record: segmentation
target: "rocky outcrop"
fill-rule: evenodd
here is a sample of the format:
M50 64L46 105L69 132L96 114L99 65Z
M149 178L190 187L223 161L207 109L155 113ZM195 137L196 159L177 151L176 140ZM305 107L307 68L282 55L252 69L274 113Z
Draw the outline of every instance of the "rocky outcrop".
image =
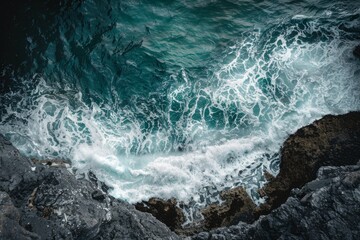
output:
M202 213L204 217L204 229L212 229L216 227L234 225L240 221L250 223L255 220L254 213L256 206L252 201L245 189L241 187L237 187L226 191L221 192L220 196L225 201L220 205L216 204L212 204L204 209Z
M58 161L31 161L24 157L7 141L0 134L0 239L176 239L180 238L152 216L152 214L179 233L188 235L195 232L204 231L188 239L360 239L360 211L358 205L360 201L360 163L356 164L360 158L360 113L355 112L338 116L327 116L299 130L288 138L281 149L280 173L275 178L266 172L266 177L269 181L261 190L261 194L266 197L266 203L257 208L251 201L243 188L235 188L220 193L224 202L219 205L211 205L203 210L204 221L193 228L182 229L184 217L175 199L166 201L156 198L151 199L135 206L143 211L152 213L141 213L127 203L110 197L107 193L108 187L96 178L95 174L90 171L86 179L76 179L64 166L69 163Z
M285 203L267 215L261 216L257 221L252 224L248 224L241 222L236 225L226 228L220 228L207 232L203 232L190 238L195 240L236 239L240 240L255 239L360 239L360 210L359 206L360 196L360 165L358 165L335 167L321 167L319 171L316 179L308 183L300 189L294 189Z
M154 204L148 204L147 209L138 209L151 213L160 220L167 224L171 223L172 228L179 234L188 235L201 231L207 231L219 227L226 227L240 222L247 223L252 223L262 215L268 214L286 201L289 197L292 189L301 187L308 182L314 180L317 172L320 167L329 165L334 166L342 166L354 164L360 159L360 112L352 112L347 114L337 116L329 115L311 124L300 129L286 140L281 150L281 156L280 173L275 177L266 172L264 174L268 182L263 188L259 190L260 194L266 198L266 202L257 208L243 188L236 188L220 193L224 203L220 204L212 204L201 211L205 219L194 226L188 226L184 229L180 227L182 222L173 223L180 219L175 214L167 216L166 220L163 216L161 206L166 206L154 202L159 201L166 201L159 199L153 199ZM156 205L156 209L150 210Z
M203 209L202 213L205 219L194 224L184 227L182 226L185 220L184 214L174 198L168 200L164 200L159 198L151 198L147 201L143 201L140 203L135 204L136 209L141 211L150 213L159 220L167 225L172 230L181 235L192 235L199 232L223 226L229 226L237 223L240 221L251 223L256 219L254 214L256 207L247 193L244 188L240 187L226 190L220 193L220 196L224 202L220 204L212 204Z
M192 235L199 232L213 229L214 228L224 226L229 226L237 223L240 221L250 223L255 220L255 213L256 205L254 204L244 188L240 187L230 189L220 192L220 196L223 201L221 204L211 204L202 210L203 220L187 226L183 227L183 225L185 218L184 214L174 198L168 200L164 200L159 198L152 198L147 201L143 201L140 203L135 204L136 209L141 211L150 213L159 220L167 225L172 230L181 235Z
M159 220L167 225L171 230L175 230L180 229L182 224L185 220L185 218L184 214L181 209L177 206L177 202L175 198L170 199L168 200L167 201L159 198L151 198L147 201L144 201L140 203L135 204L136 209L143 212L148 212L150 213Z
M106 192L107 188L97 180L95 175L89 174L89 180L83 179L78 179L59 163L53 164L34 163L21 155L13 146L0 135L0 239L133 239L179 239L165 225L157 220L150 214L137 211L133 206L125 202L110 197Z
M290 193L291 189L300 187L311 180L315 179L318 169L322 166L339 166L355 164L360 158L360 112L352 112L347 114L338 116L328 115L317 121L300 129L290 136L285 142L281 150L281 157L280 170L279 174L265 185L260 191L262 195L267 197L267 203L261 206L260 214L264 214L277 207L281 204L286 201Z

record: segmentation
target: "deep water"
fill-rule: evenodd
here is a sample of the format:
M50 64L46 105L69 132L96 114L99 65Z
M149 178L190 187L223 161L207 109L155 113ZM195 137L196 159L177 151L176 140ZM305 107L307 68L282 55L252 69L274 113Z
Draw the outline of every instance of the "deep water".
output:
M244 186L255 201L261 201L256 191L264 183L263 170L276 174L279 166L279 150L285 138L299 128L326 114L338 114L360 109L360 61L352 55L353 48L360 43L360 1L214 1L139 1L103 1L87 0L83 1L42 1L18 4L2 2L1 33L0 132L6 135L25 155L42 159L63 158L71 160L77 174L91 170L111 187L114 196L133 202L147 199L153 196L164 198L175 197L191 206L186 208L188 221L201 218L197 210L207 204L220 201L219 191L234 186Z

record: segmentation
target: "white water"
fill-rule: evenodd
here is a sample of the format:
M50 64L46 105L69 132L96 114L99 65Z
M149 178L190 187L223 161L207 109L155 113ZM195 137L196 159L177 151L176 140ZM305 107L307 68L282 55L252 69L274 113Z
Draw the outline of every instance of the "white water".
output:
M16 103L7 105L7 116L1 116L0 132L6 133L14 144L26 155L42 158L69 158L79 173L91 170L102 180L112 187L111 194L131 202L136 202L155 196L163 198L175 197L197 208L209 203L220 201L218 194L224 188L243 185L255 200L259 201L256 191L265 181L262 175L264 169L275 175L279 167L277 154L285 138L297 129L327 114L339 114L360 109L359 88L360 65L351 52L356 42L342 40L338 28L327 29L333 34L323 41L308 42L301 39L314 32L323 32L322 27L314 21L308 21L308 26L302 31L297 25L289 26L273 40L260 30L240 36L238 42L225 52L223 62L213 76L204 82L192 81L187 75L188 69L180 69L178 75L171 76L169 80L176 79L173 88L166 92L169 103L165 110L159 107L156 111L149 110L146 105L137 105L136 109L118 108L105 104L84 104L80 90L65 89L65 93L55 94L54 86L49 86L43 77L35 75L38 85ZM158 118L167 120L154 130L144 129L144 119L137 119L134 112L147 116L146 123ZM214 123L218 127L209 127L209 116L215 116L214 109L220 110L223 122ZM174 141L173 137L182 135L185 142ZM8 93L9 99L19 96L20 92ZM263 79L268 79L267 87L259 84ZM297 15L292 20L304 19L309 17ZM173 111L180 111L176 119L172 119ZM235 115L235 120L229 121L231 113ZM187 219L191 221L194 216L189 214ZM178 147L184 147L184 151L177 151ZM155 107L157 100L153 99Z

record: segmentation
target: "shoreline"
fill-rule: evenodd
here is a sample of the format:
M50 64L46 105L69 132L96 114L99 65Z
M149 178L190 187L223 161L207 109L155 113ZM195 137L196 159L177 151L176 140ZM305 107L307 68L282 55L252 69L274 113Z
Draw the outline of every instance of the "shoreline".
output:
M143 203L142 211L151 212L151 214L138 211L141 206L134 206L109 195L105 184L99 181L93 173L88 172L88 179L78 179L66 169L66 162L57 161L53 163L30 160L22 156L16 148L0 135L0 238L11 239L15 236L19 239L80 239L84 238L97 239L179 239L187 235L195 239L216 239L217 234L226 238L243 239L254 236L252 230L257 229L258 234L266 234L273 237L272 232L266 230L276 228L276 223L289 224L289 216L284 213L300 210L292 215L302 217L301 211L327 211L321 203L316 210L311 209L312 195L328 194L336 204L338 200L338 193L332 196L330 192L321 193L320 189L326 189L334 184L346 188L347 196L357 197L354 191L360 187L360 166L355 164L360 160L360 112L352 112L342 115L328 115L298 130L284 142L281 152L280 172L276 177L264 172L269 182L258 192L266 198L266 202L258 207L251 200L243 188L233 188L220 194L224 200L223 205L210 205L203 210L205 221L200 225L185 229L181 227L183 217L176 207L176 199L166 200L155 198ZM354 217L351 213L357 211L346 205L344 207L351 215L343 221L354 221ZM268 226L264 228L261 224L272 219L274 226ZM277 220L273 218L282 212L287 216ZM288 234L287 230L279 230L279 234ZM360 230L351 234L358 237ZM233 236L231 231L237 231L236 237ZM309 201L310 207L306 208ZM329 214L334 210L329 209ZM341 230L338 226L335 230Z
M277 208L288 199L292 190L296 188L300 188L310 181L314 180L320 167L325 166L336 166L355 165L360 159L360 112L351 112L343 115L326 115L310 124L299 129L294 133L289 136L283 144L281 150L281 157L280 170L279 174L275 177L265 171L264 174L268 182L259 191L260 196L265 197L265 203L256 206L252 201L250 197L242 187L236 187L221 193L224 204L211 204L203 209L204 220L191 226L183 228L181 222L184 218L180 208L176 207L177 201L173 199L166 200L158 198L152 198L145 202L134 204L138 210L151 213L158 219L166 224L172 230L181 235L191 235L203 231L209 231L216 228L223 227L228 227L241 221L245 223L252 224L260 217L268 214L273 210Z

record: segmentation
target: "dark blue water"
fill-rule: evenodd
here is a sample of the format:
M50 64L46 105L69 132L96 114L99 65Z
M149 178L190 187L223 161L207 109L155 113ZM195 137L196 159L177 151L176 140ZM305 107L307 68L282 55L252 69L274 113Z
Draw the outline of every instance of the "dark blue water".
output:
M134 202L154 196L166 198L175 197L192 205L187 209L189 221L196 215L193 211L206 204L219 201L218 192L225 188L243 185L255 200L259 201L256 191L264 182L262 172L266 170L275 174L278 168L278 153L283 140L298 128L326 114L338 114L360 109L360 63L352 54L352 50L360 41L360 1L170 1L92 1L45 1L6 7L9 11L2 21L3 40L1 62L0 132L6 135L27 156L42 158L65 158L71 160L78 173L91 169L103 180L113 187L113 195Z

